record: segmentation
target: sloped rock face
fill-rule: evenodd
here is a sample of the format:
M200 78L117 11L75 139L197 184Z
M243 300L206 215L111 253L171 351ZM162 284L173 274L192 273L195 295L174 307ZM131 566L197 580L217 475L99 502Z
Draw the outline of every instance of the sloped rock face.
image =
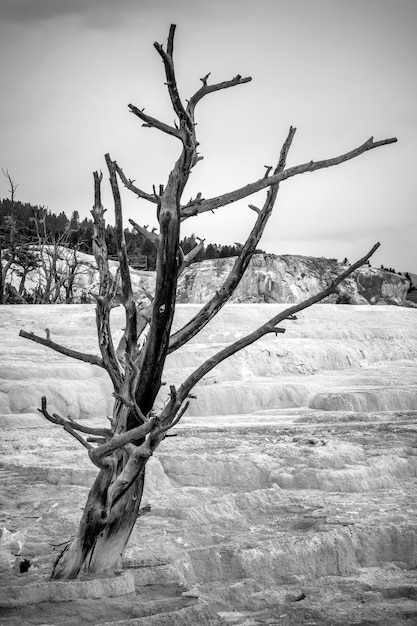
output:
M347 266L334 259L307 257L296 255L288 255L278 256L270 254L256 254L252 259L246 272L232 298L232 302L261 302L272 303L276 302L297 303L308 298L327 287L334 278L345 270ZM357 271L340 286L340 296L333 296L327 299L328 303L339 301L346 304L389 304L402 305L406 304L406 297L409 284L405 278L387 271L366 266ZM226 258L205 261L193 264L185 270L179 281L179 301L185 303L202 303L208 301L221 286L233 267L235 258Z

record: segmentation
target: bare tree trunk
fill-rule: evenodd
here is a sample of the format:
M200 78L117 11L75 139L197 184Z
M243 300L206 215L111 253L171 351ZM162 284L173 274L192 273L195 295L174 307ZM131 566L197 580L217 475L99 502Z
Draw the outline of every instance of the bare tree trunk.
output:
M70 579L78 577L81 573L94 572L111 572L121 568L123 554L138 516L144 483L144 462L142 471L129 487L115 502L109 509L107 505L107 496L109 488L113 482L111 470L101 470L98 475L90 491L76 537L58 558L54 566L51 578L56 579Z
M70 426L65 428L81 442L82 439L72 428L81 430L90 434L94 433L99 436L90 437L87 441L108 441L104 445L104 455L98 454L96 449L84 442L85 446L89 448L91 460L101 468L90 490L76 536L62 552L56 561L51 575L52 579L71 579L79 577L82 573L113 572L121 568L123 555L139 513L144 485L146 463L151 454L149 449L139 451L138 447L128 443L122 447L115 446L114 454L110 457L107 453L112 451L112 439L107 436L114 431L92 428L72 421ZM112 424L118 421L126 421L131 411L121 402L116 400ZM52 417L46 409L46 399L43 399L43 410L45 416L56 422L63 423L55 413ZM144 427L144 435L152 429L157 421L151 419L148 425Z

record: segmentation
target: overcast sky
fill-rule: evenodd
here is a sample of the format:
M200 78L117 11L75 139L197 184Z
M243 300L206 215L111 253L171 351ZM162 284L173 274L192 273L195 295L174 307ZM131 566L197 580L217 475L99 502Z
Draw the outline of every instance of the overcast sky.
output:
M214 83L240 74L253 77L253 82L208 96L197 108L197 131L203 160L194 168L185 201L200 191L204 198L226 192L263 176L265 165L274 165L290 125L298 127L287 165L332 157L358 146L372 135L377 139L398 136L398 143L375 150L340 166L290 179L282 185L274 212L260 245L275 254L302 254L356 260L378 240L383 244L372 262L417 273L417 180L415 158L417 139L417 85L415 63L417 56L417 1L411 0L113 0L0 0L0 166L8 169L18 186L17 199L46 206L55 213L78 211L82 217L88 216L93 202L92 171L105 168L104 155L107 151L139 186L151 193L153 184L164 183L181 147L176 139L146 128L126 109L129 102L172 124L174 118L166 91L162 63L152 44L156 41L165 44L170 23L176 23L175 61L180 92L185 101L200 87L199 78L210 72ZM223 243L243 242L256 217L247 202L262 204L263 194L184 223L184 234L196 233L209 241ZM155 226L154 206L123 192L125 216ZM114 221L108 190L104 195L109 223ZM7 180L0 178L0 198L8 195Z

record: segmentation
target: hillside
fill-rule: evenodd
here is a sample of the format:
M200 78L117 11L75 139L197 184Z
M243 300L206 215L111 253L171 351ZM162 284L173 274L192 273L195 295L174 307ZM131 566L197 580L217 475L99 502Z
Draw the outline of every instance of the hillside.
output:
M272 303L277 302L296 303L308 298L326 287L334 278L345 270L347 266L333 259L289 255L255 254L252 259L246 272L232 298L231 302L259 302ZM358 270L340 286L340 297L335 296L327 299L328 302L339 302L349 304L389 304L404 305L409 283L401 276L385 270L364 266ZM206 302L221 286L233 266L234 258L205 261L191 265L180 278L178 293L180 302Z
M333 259L287 255L279 256L263 253L254 255L245 274L230 302L265 303L283 302L296 303L310 297L325 288L334 278L345 270L347 266ZM351 304L384 304L407 305L406 297L409 284L404 277L389 271L365 266L358 270L341 285L339 296L328 297L328 302L337 302ZM99 278L93 256L77 252L76 269L69 271L67 249L63 248L57 263L57 289L51 289L57 298L49 302L61 302L82 303L94 302L93 294L97 292ZM233 267L236 257L228 257L194 263L184 270L178 281L178 301L182 303L204 303L219 289ZM29 296L45 289L46 281L44 267L50 267L50 250L46 245L43 250L43 261L38 268L27 273L24 288ZM155 280L155 272L131 269L134 294L137 300L146 299L146 292L152 292ZM22 278L16 272L11 279L16 290ZM117 261L110 261L111 271L115 274L118 266ZM70 281L70 299L68 286Z

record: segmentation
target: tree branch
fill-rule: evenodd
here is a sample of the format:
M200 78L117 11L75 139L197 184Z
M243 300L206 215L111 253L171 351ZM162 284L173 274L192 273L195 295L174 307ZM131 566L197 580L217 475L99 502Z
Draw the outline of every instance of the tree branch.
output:
M104 368L103 360L97 356L83 353L66 347L53 341L49 338L40 337L30 332L20 329L19 336L43 345L66 356Z
M100 286L99 295L104 296L108 293L112 279L108 262L107 248L105 240L105 223L104 214L106 211L101 202L101 184L103 176L101 172L93 171L94 185L94 205L91 212L93 217L94 225L94 232L92 242L93 251L100 277Z
M130 409L135 415L138 421L142 424L149 421L150 418L146 417L142 412L138 406L136 402L134 397L130 400L115 392L112 395Z
M181 270L182 269L184 269L190 265L195 257L198 255L201 250L203 250L204 246L205 239L196 238L199 239L199 243L194 246L186 255L184 255L183 261Z
M261 238L274 206L279 188L279 182L269 187L263 209L259 211L256 221L228 277L221 287L206 305L181 329L174 334L170 340L169 352L176 350L187 342L199 332L218 312L233 294L247 268ZM274 175L284 170L288 153L297 129L290 127L287 137L281 149L279 158Z
M127 445L144 438L153 428L159 424L159 419L155 417L147 421L143 424L127 431L122 434L115 434L109 441L102 445L90 450L89 455L91 459L95 464L105 457L122 448Z
M366 263L380 245L378 242L367 254L348 268L341 274L324 290L299 304L296 304L273 317L263 325L247 335L228 346L211 357L191 374L181 386L177 393L177 403L182 404L185 400L193 387L210 371L220 363L242 349L250 345L265 335L272 332L285 332L285 329L277 329L277 325L281 322L291 317L297 312L309 307L325 298L333 293L337 293L337 287L340 283L357 269Z
M187 106L187 112L194 121L194 115L195 107L200 100L205 96L210 93L217 91L222 90L238 85L248 83L253 79L250 77L244 77L242 78L239 74L230 80L210 85L207 84L207 80L209 76L209 73L203 78L201 80L203 85L190 99Z
M68 420L69 425L75 430L107 440L113 436L113 431L109 429L94 427L87 426L79 423L75 421L69 417Z
M189 401L187 401L184 405L184 406L180 408L176 416L174 416L173 420L166 425L159 429L158 428L157 434L158 436L164 434L177 425L187 410L189 406Z
M85 441L76 431L74 425L64 418L63 418L56 414L51 415L47 410L47 401L44 395L41 400L41 406L42 408L38 410L46 419L54 424L61 425L64 429L81 443L86 449L90 451L92 450L92 446Z
M162 45L156 42L155 41L154 46L162 58L164 64L168 90L173 107L180 121L182 129L187 129L188 132L193 132L193 123L182 103L178 91L174 67L173 58L174 36L176 27L173 23L170 28L167 45L167 52L165 52ZM184 140L184 135L180 131L180 137Z
M120 194L117 182L116 169L114 163L110 158L110 154L106 154L105 157L110 176L110 182L114 201L115 215L116 238L122 287L123 305L125 309L126 318L124 335L126 344L125 349L132 359L137 348L137 314L136 305L133 296L129 266L129 262L126 247L123 226L122 208Z
M271 176L265 177L235 190L213 198L199 201L194 203L189 203L181 208L181 217L184 219L205 212L213 210L242 199L272 185L297 175L317 170L334 166L357 157L369 150L397 142L397 138L390 138L374 142L372 137L362 145L348 152L333 158L315 162L313 161L292 167Z
M182 141L183 137L181 132L177 129L155 118L144 113L144 111L129 103L128 107L132 113L144 122L143 127L153 127L167 134L174 136Z
M110 273L105 236L105 223L104 216L105 210L101 202L101 189L102 173L94 172L94 196L95 202L91 212L94 220L93 250L100 276L100 284L99 295L95 297L97 301L96 314L96 322L99 344L104 366L108 373L113 383L115 389L119 390L122 384L122 372L117 358L112 339L110 323L110 314L117 287L117 276L114 280Z
M129 443L124 449L128 451L129 457L124 467L114 482L110 486L107 493L107 506L112 507L117 499L123 495L133 482L144 470L147 460L152 454L147 441L146 441L141 446L136 447Z
M149 194L134 185L134 181L127 178L122 169L117 163L116 161L113 161L114 167L122 182L125 187L134 193L140 198L144 199L154 204L158 204L158 198L153 194Z
M149 240L157 249L159 245L159 235L152 231L150 231L145 227L143 227L138 224L132 219L128 218L130 219L128 220L135 230L141 235L148 240Z
M174 37L176 28L176 24L171 24L168 36L167 45L167 52L168 56L172 59L173 57L174 41Z

